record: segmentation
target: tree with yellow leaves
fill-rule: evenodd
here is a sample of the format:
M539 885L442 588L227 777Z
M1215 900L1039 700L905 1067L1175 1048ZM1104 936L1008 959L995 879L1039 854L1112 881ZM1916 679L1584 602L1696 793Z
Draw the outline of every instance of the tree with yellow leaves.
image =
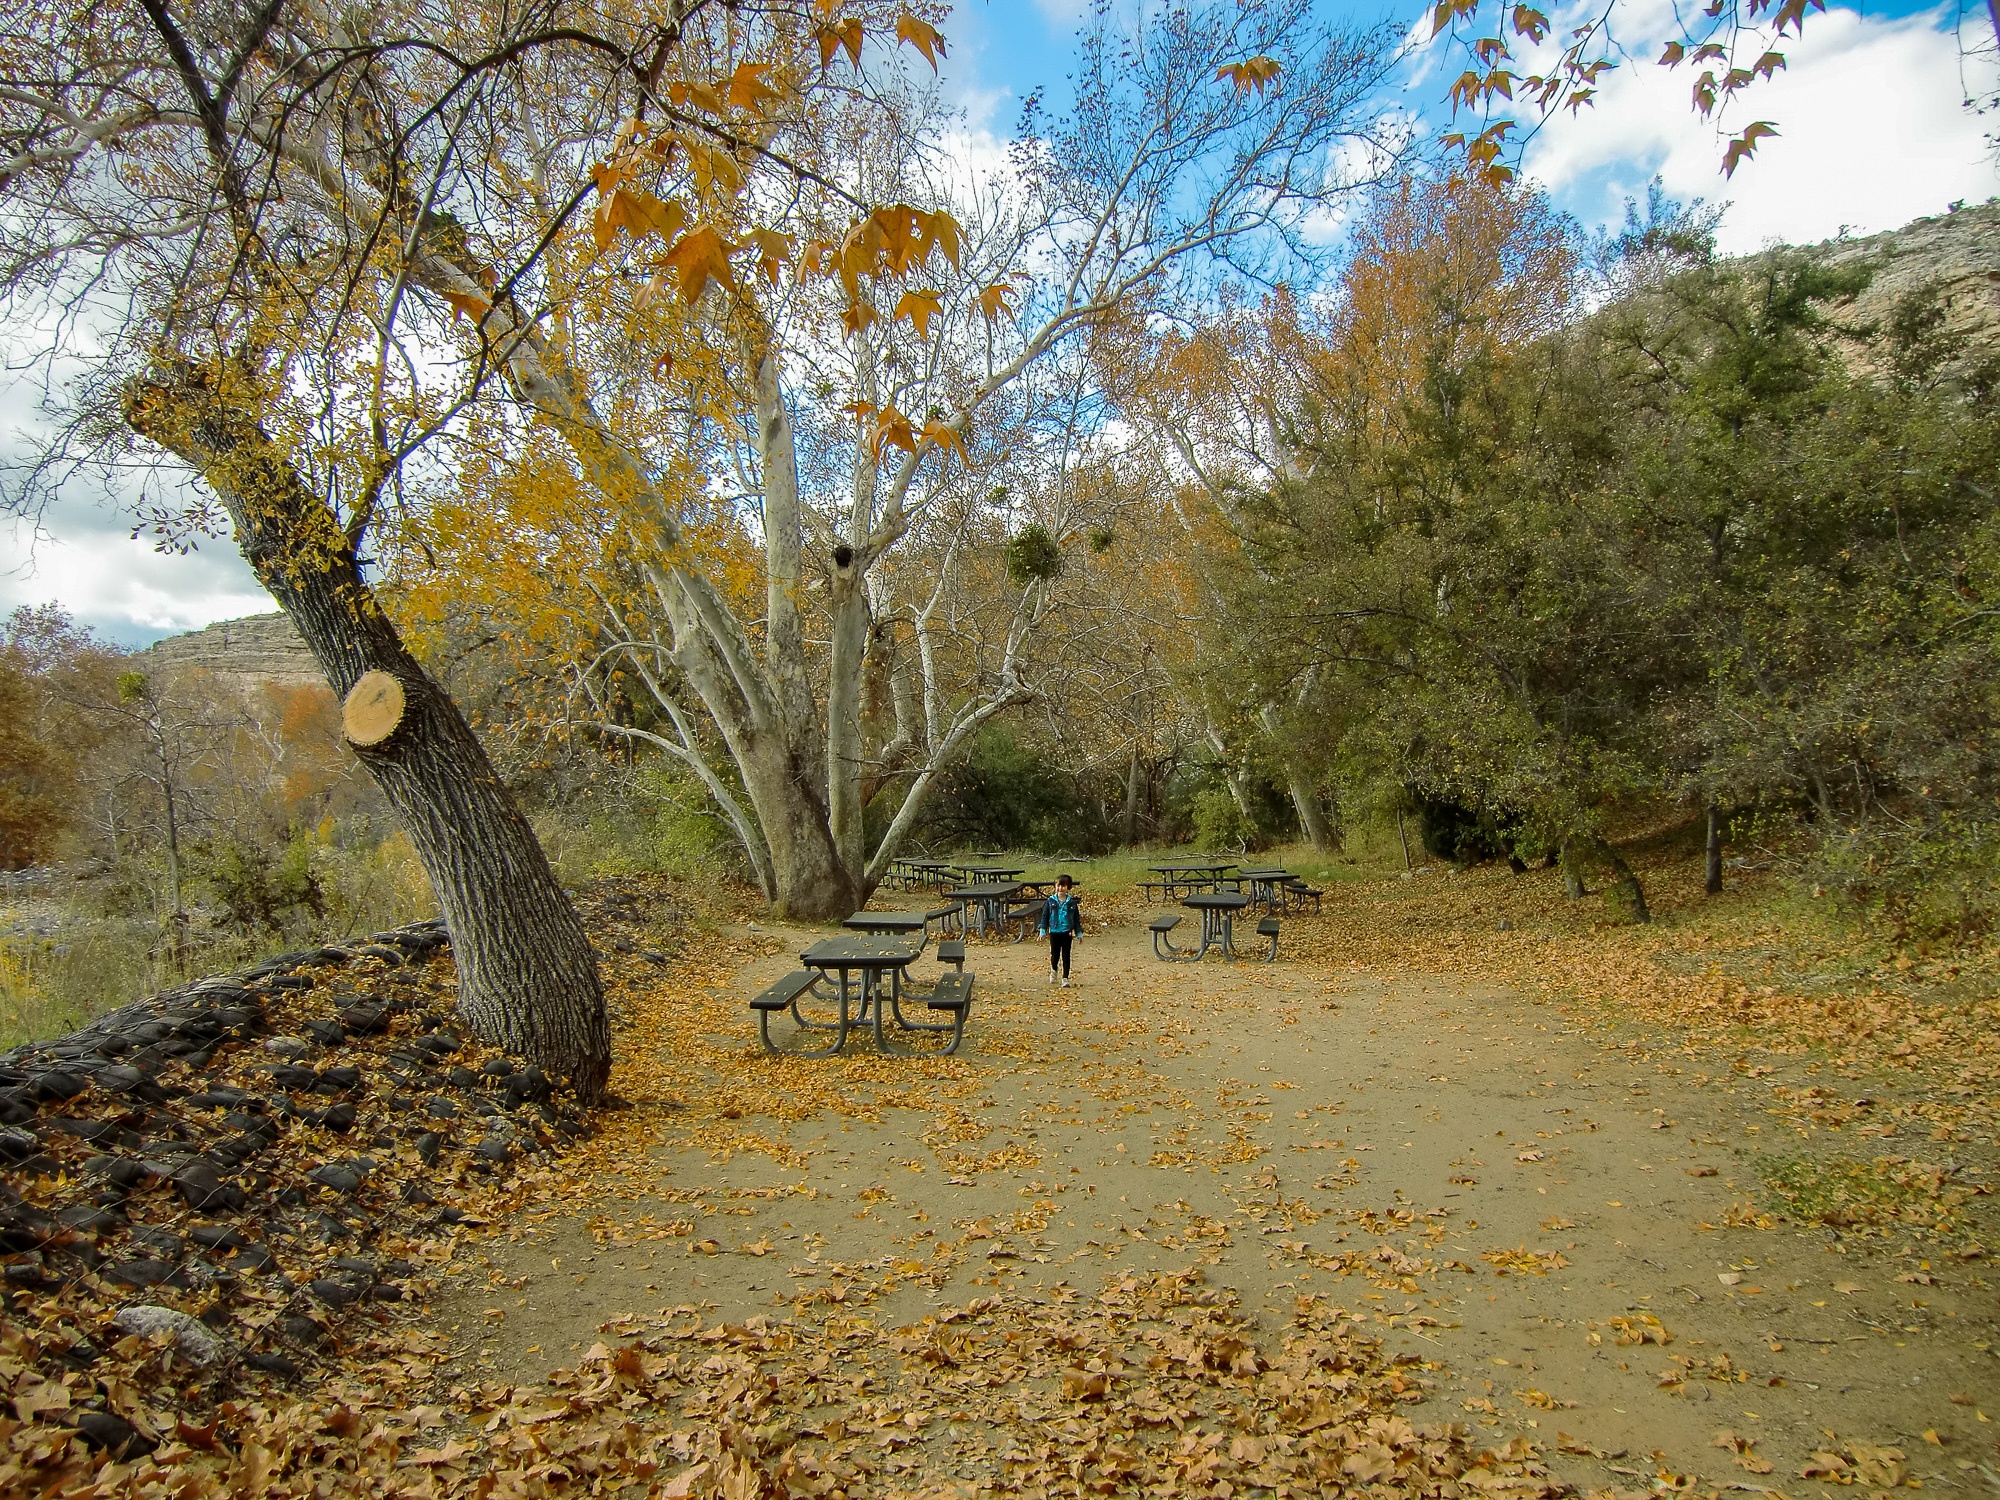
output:
M1307 218L1374 164L1353 147L1377 135L1371 95L1387 61L1381 33L1326 33L1293 1L1175 10L1122 37L1106 17L1086 36L1076 115L1032 127L1003 169L975 175L946 150L952 123L923 95L878 70L807 120L768 120L754 151L689 150L685 131L628 121L604 141L588 247L579 224L552 239L546 264L576 260L580 289L563 300L569 368L594 394L589 411L542 402L534 414L568 451L514 433L506 462L550 463L550 489L579 496L578 525L599 529L607 568L567 593L589 648L576 681L586 707L610 708L601 672L618 669L653 702L652 726L592 713L599 732L648 740L701 777L781 911L819 919L863 902L914 824L937 777L985 722L1036 695L1030 663L1071 522L1039 520L1056 552L1008 550L1031 509L1062 511L1059 455L1087 425L1069 392L1091 330L1229 274L1265 274L1296 249ZM477 573L440 558L433 598Z
M31 511L79 457L120 464L132 439L198 482L190 497L149 493L146 517L170 546L227 528L348 702L347 739L407 826L452 931L463 1015L481 1036L532 1058L591 1100L609 1075L608 1030L592 951L539 846L458 710L407 649L374 592L380 549L423 532L422 491L449 470L478 415L510 409L558 432L593 484L633 502L657 493L651 472L615 438L569 334L569 274L549 253L569 225L587 222L601 252L635 230L659 238L663 265L686 297L747 274L776 240L724 233L747 165L776 160L772 141L809 118L834 51L856 60L870 36L936 53L937 33L909 5L730 5L678 0L612 15L559 3L521 12L420 0L336 12L271 0L243 12L115 2L12 11L4 26L11 85L0 97L0 282L52 370L77 357L66 331L88 326L93 347L69 426L9 503ZM627 181L645 162L674 175L676 192L661 198ZM679 516L659 507L651 522L667 550L681 545Z

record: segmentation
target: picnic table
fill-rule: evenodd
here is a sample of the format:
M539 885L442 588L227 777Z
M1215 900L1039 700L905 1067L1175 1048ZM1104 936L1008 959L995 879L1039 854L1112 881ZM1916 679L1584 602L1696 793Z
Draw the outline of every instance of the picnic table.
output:
M899 857L891 861L884 883L894 882L899 888L907 889L924 881L924 874L919 867L924 862L914 857Z
M947 883L946 877L955 868L948 861L913 858L896 862L907 872L905 876L906 886L920 886L930 888L940 888Z
M912 1022L901 1014L902 975L921 954L924 945L907 934L859 934L822 939L800 954L802 965L839 978L839 1032L832 1050L840 1050L849 1028L850 974L859 976L860 1013L853 1018L853 1024L870 1023L879 1050L886 1052L904 1050L891 1045L884 1031L885 1012L904 1030L933 1031L962 1030L962 1021L934 1023Z
M1200 946L1192 956L1197 961L1214 945L1227 957L1236 957L1233 941L1233 917L1236 912L1251 904L1252 898L1239 892L1194 892L1183 899L1182 905L1200 912L1202 923Z
M919 911L856 912L843 920L843 927L864 933L899 935L920 935L920 945L928 945L930 923L945 919L963 909L958 903Z
M1022 890L1021 882L1011 880L998 880L960 886L946 890L945 895L965 903L967 912L973 917L977 931L982 935L991 927L1003 927L1007 913L1005 904Z
M1249 895L1252 901L1262 902L1268 910L1277 907L1282 901L1278 890L1284 883L1293 879L1292 872L1281 868L1270 867L1238 870L1238 880L1249 883Z
M751 1000L763 1045L774 1057L823 1058L841 1051L851 1030L861 1024L871 1026L880 1052L908 1056L930 1054L893 1043L885 1029L885 1015L892 1017L901 1030L950 1034L940 1054L954 1055L963 1040L975 976L963 972L962 942L940 944L940 957L949 963L945 948L959 947L955 971L941 975L929 993L905 995L902 976L923 950L924 938L913 938L911 929L898 933L849 933L821 940L802 952L800 971L780 978ZM771 1035L772 1016L788 1010L799 1029L834 1032L829 1044L815 1049L781 1048ZM819 986L830 976L837 976L837 1019L831 1023L808 1019L801 1006L807 998L820 999ZM900 1009L905 998L924 1003L931 1012L948 1015L946 1022L910 1021ZM925 924L931 913L858 914ZM853 1009L858 975L858 1013Z
M1026 867L1007 867L995 865L978 864L963 867L972 879L982 881L1010 880L1023 875Z
M1160 881L1144 883L1142 888L1149 897L1156 887L1164 899L1171 899L1177 888L1183 888L1189 893L1202 889L1214 889L1220 885L1225 871L1235 868L1234 862L1207 859L1164 862L1147 868L1162 877Z

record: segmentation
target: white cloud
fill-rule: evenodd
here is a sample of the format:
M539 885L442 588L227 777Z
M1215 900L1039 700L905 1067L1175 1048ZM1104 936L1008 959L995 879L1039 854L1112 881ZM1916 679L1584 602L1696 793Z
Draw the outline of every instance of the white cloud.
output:
M133 646L224 619L271 612L276 606L229 543L217 540L186 556L156 553L146 542L129 538L128 525L107 508L71 503L48 516L49 531L36 543L23 524L16 523L0 548L0 613L19 606L55 602L109 639Z
M1732 133L1753 119L1773 120L1780 130L1727 180L1719 172L1726 137L1695 115L1690 104L1691 72L1656 67L1660 38L1626 31L1638 57L1605 76L1593 107L1549 122L1531 146L1524 166L1585 222L1615 223L1627 196L1643 198L1646 181L1657 172L1673 196L1732 203L1719 237L1725 253L1751 251L1774 239L1803 244L1849 232L1871 234L1944 209L1955 199L1982 201L2000 189L1981 120L1962 105L1966 87L1957 40L1939 11L1887 20L1836 7L1810 18L1804 35L1786 48L1788 67L1769 82L1753 85L1726 122Z
M1033 0L1034 6L1051 26L1066 32L1080 24L1091 11L1090 0Z

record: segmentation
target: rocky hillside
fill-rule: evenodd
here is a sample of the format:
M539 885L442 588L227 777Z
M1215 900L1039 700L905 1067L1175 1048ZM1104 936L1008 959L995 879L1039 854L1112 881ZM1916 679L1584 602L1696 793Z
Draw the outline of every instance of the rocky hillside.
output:
M1978 206L1916 220L1895 230L1863 238L1828 240L1814 248L1832 264L1873 263L1875 278L1842 318L1861 323L1876 323L1885 319L1897 297L1911 289L1933 284L1944 296L1952 328L1969 336L1975 347L1990 349L2000 345L2000 198Z
M149 674L172 675L197 669L238 685L247 698L266 686L290 687L325 686L325 679L309 650L284 614L274 613L215 623L201 630L163 640L137 655L134 665Z

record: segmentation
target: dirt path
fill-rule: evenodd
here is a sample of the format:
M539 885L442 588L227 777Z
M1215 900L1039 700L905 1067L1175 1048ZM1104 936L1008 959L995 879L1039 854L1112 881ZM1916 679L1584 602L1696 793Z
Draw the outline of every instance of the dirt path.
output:
M444 1299L443 1320L459 1340L458 1377L534 1382L602 1339L680 1317L767 1329L848 1320L890 1335L1004 1290L1038 1303L1088 1297L1121 1273L1192 1270L1235 1295L1267 1338L1318 1297L1423 1365L1414 1422L1466 1421L1482 1444L1526 1436L1559 1478L1589 1491L1791 1490L1820 1477L1882 1489L1910 1480L1969 1494L2000 1491L2000 1371L1988 1264L1890 1240L1755 1224L1759 1161L1831 1139L1771 1113L1772 1083L1699 1051L1617 1032L1515 994L1260 963L1165 965L1152 959L1143 927L1128 920L1081 945L1081 983L1049 989L1035 946L971 945L979 988L965 1057L764 1062L743 997L787 967L810 933L738 931L761 954L693 1000L698 1016L650 1045L704 1045L703 1084L647 1093L644 1059L625 1078L635 1103L602 1146L624 1198L584 1186ZM971 1493L1005 1472L978 1439L981 1411L951 1413L950 1439L915 1444L905 1469ZM1024 1387L1061 1372L1021 1370Z

